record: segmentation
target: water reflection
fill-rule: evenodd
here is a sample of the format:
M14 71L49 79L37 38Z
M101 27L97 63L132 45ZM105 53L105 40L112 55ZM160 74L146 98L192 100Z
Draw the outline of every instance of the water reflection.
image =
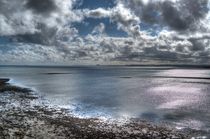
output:
M12 78L14 83L16 83L36 89L38 93L46 98L50 101L50 104L71 109L75 114L90 117L96 117L96 116L117 118L121 117L132 118L141 118L157 122L164 121L174 123L180 127L200 128L207 129L210 124L210 97L208 80L188 78L163 78L168 76L179 77L209 77L209 70L172 69L156 69L155 67L147 68L131 67L133 68L123 67L99 67L67 68L28 68L0 67L0 76ZM153 76L161 76L161 78L153 78Z
M208 126L210 123L208 119L210 119L210 114L209 116L210 111L209 98L209 84L202 84L199 80L200 84L194 82L190 79L181 79L183 80L177 79L162 79L162 84L160 80L161 79L155 79L157 83L158 81L158 85L149 89L150 90L150 94L152 97L161 99L161 103L159 103L156 107L156 109L158 109L162 116L159 118L165 121L169 121L174 123L180 128L187 128L209 130ZM207 76L208 75L206 71L201 71L201 76L203 76L205 72ZM171 76L170 72L166 71L164 76L170 75ZM182 72L187 71L189 70L185 70L181 72L186 75L184 76L190 76ZM196 72L198 77L198 75L199 71L194 71L192 72ZM174 73L176 72L172 72L173 76L175 76ZM178 73L176 76L180 76ZM183 81L184 80L184 84Z

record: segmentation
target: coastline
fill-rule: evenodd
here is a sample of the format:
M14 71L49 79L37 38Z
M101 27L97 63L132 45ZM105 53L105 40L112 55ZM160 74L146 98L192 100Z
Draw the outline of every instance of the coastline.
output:
M85 139L112 138L121 139L144 138L153 139L163 138L186 139L192 137L191 133L183 133L171 127L162 126L153 124L145 121L137 120L132 120L126 123L122 124L118 124L117 122L109 123L96 118L92 118L82 119L68 113L66 109L62 109L54 108L48 106L42 103L38 96L34 94L32 90L11 85L7 83L8 81L0 79L0 105L1 103L0 112L0 138L11 138L15 137L22 138L72 138L78 139L82 138Z

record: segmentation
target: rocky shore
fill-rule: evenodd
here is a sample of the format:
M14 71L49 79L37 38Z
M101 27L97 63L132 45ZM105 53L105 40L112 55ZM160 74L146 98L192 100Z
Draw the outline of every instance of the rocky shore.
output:
M10 138L27 139L31 138L42 139L104 139L186 139L191 138L190 134L184 134L179 132L172 128L162 126L157 126L144 121L136 120L132 120L128 122L123 123L113 122L112 123L103 121L99 119L83 119L75 117L68 113L66 109L52 108L43 103L37 95L29 89L25 88L22 88L8 84L6 80L0 79L0 138L4 139Z

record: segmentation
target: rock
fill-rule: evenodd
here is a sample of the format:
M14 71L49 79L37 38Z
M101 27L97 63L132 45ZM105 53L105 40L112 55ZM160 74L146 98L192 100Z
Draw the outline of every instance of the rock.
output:
M145 134L147 134L147 129L143 128L145 129L142 129L142 133Z
M0 84L8 83L7 82L11 79L5 78L0 78Z

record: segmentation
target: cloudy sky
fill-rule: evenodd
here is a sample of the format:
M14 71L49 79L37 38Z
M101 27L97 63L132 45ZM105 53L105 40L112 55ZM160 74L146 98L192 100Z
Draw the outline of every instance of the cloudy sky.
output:
M199 64L206 64L210 63L210 0L0 0L0 64L80 64L126 64L135 63L139 64L146 63L153 63L157 64L162 63Z

